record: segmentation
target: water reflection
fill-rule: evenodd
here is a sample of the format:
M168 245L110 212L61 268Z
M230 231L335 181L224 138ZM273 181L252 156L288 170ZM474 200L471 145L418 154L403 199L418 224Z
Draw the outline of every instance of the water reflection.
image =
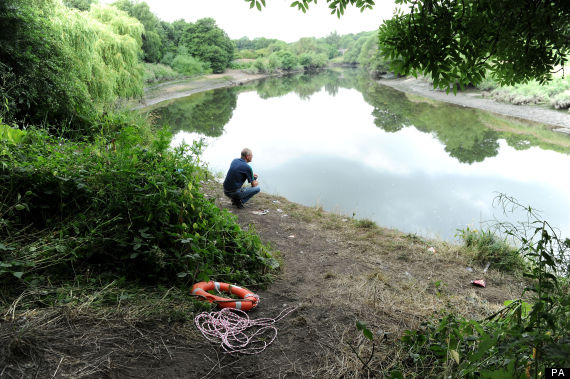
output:
M372 219L383 225L414 233L452 238L456 229L493 217L492 201L497 192L507 193L544 211L544 216L565 231L570 231L570 181L563 173L570 164L569 150L570 138L543 131L538 132L536 127L486 113L406 95L348 71L334 72L330 71L322 74L275 78L231 90L217 90L173 102L160 109L161 121L176 123L175 129L186 131L176 134L173 145L203 135L210 135L203 157L213 171L225 172L230 161L238 155L241 148L247 146L254 150L254 170L260 174L262 190L308 205L320 204L327 209Z
M222 135L224 127L231 118L237 103L237 88L230 88L221 90L203 92L195 95L167 102L166 104L162 103L160 107L153 110L152 112L155 122L160 125L169 125L172 129L173 133L180 131L195 132L210 137L217 137Z

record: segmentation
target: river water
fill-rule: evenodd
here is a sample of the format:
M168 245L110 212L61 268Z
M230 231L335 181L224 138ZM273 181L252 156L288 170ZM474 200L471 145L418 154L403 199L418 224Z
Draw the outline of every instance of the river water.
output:
M207 144L202 157L212 171L224 175L232 159L238 157L241 149L246 146L253 150L253 169L259 176L262 191L283 196L292 201L362 219L370 219L380 225L423 236L453 240L457 230L468 227L480 229L480 224L496 219L517 222L525 217L521 214L504 214L503 209L493 204L499 192L514 197L521 203L539 210L542 217L561 230L564 236L570 236L570 137L552 132L544 126L409 95L381 85L355 71L339 70L317 74L268 79L244 86L210 91L158 104L150 110L158 124L169 124L174 132L173 145L203 137Z

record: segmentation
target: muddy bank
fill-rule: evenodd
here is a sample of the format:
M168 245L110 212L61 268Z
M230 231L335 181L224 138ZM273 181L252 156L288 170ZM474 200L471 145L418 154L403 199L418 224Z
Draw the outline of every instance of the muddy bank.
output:
M266 74L253 74L238 70L230 70L220 74L213 74L187 79L165 82L145 88L145 92L142 98L135 102L129 104L130 109L140 109L146 107L168 100L184 97L201 92L220 88L224 88L242 85L249 82L272 76L280 76L284 73Z
M452 93L447 94L443 91L439 90L434 90L431 84L425 81L413 78L400 78L398 79L384 79L376 81L380 84L388 86L406 93L412 93L440 101L446 102L466 107L475 108L502 115L535 122L551 125L555 131L566 133L570 134L570 112L553 110L541 106L531 105L517 105L502 103L489 99L482 98L480 91L475 89L459 92L455 95Z

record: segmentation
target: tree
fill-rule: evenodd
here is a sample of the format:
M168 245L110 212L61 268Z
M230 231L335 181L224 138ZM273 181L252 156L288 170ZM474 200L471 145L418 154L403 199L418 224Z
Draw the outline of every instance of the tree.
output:
M78 128L85 126L79 124L95 112L101 111L118 97L128 97L142 94L142 81L143 71L138 59L141 43L142 24L114 7L93 4L88 13L64 6L59 0L30 1L26 0L7 0L0 3L0 30L10 30L10 33L0 33L0 96L7 109L3 116L8 122L35 122L53 124L74 119L79 120L73 125Z
M162 48L163 42L162 37L164 34L160 20L151 12L147 3L143 2L138 3L131 0L120 0L113 3L113 5L129 14L129 16L133 17L139 20L144 27L143 40L142 48L144 53L144 60L148 62L159 62L163 54Z
M552 74L567 62L570 51L570 1L566 0L396 0L397 4L408 6L407 13L400 11L380 27L379 38L379 48L382 55L391 61L392 69L401 74L408 75L427 74L431 76L436 87L445 88L457 84L477 84L489 73L502 84L524 83L534 78L541 83L551 79ZM340 17L348 5L364 10L374 5L374 0L327 0L330 9ZM314 0L298 0L290 4L305 12ZM266 0L245 0L260 10Z
M88 11L90 8L91 4L95 2L95 0L64 0L63 3L67 6L71 8L75 8L84 11Z
M570 1L536 0L460 0L442 1L420 0L416 2L402 0L403 4L411 3L410 14L400 13L380 27L379 42L382 53L392 59L394 69L401 74L428 74L434 79L434 85L443 88L456 82L477 84L485 77L487 69L500 84L510 85L536 79L541 83L551 79L551 74L561 65L568 61L567 57L570 52Z
M180 43L187 47L191 55L205 62L209 63L214 73L221 73L229 66L233 58L235 48L234 44L224 31L217 26L215 20L211 18L205 18L197 21L193 24L189 24L180 39Z

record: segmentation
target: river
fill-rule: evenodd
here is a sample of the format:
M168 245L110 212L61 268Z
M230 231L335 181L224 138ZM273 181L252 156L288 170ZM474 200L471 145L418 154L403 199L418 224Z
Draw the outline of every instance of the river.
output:
M517 221L525 219L523 214L506 214L493 202L499 192L514 197L521 203L539 210L542 217L561 230L564 236L570 235L570 137L553 132L545 126L403 93L377 83L353 70L337 70L316 74L267 79L240 87L213 90L158 104L149 109L158 124L169 124L174 132L173 145L203 137L207 144L202 157L212 171L223 177L231 161L244 146L253 149L253 169L259 176L262 191L283 196L292 201L361 219L370 219L383 226L422 236L453 240L458 229L476 228L495 219Z

